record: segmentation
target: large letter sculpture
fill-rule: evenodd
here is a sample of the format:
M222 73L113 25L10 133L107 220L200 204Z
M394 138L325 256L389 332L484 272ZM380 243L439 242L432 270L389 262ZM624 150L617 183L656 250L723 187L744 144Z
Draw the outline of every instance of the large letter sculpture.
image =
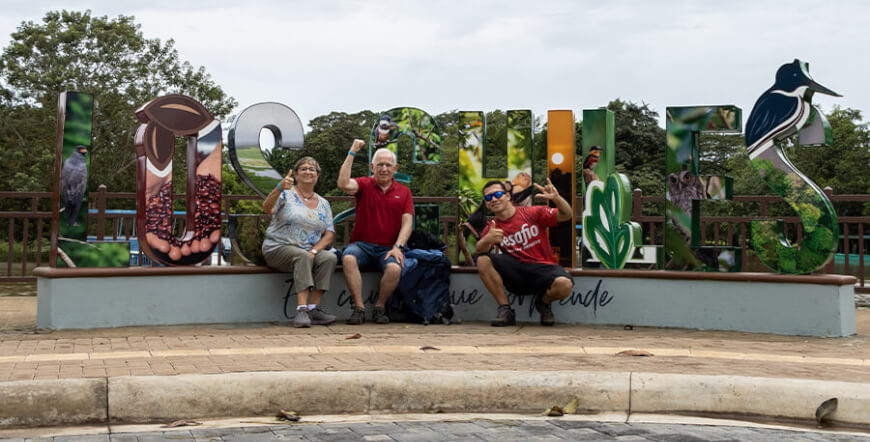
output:
M741 248L719 244L703 245L700 218L700 200L731 200L733 184L731 177L701 176L699 136L705 132L730 133L741 133L741 109L733 105L716 106L668 107L666 124L667 140L666 162L667 186L665 214L665 244L666 268L680 270L726 271L734 272L741 271Z
M137 110L136 114L142 123L135 134L135 146L137 158L137 229L141 249L152 259L168 265L189 265L198 263L208 258L221 237L221 214L222 146L220 125L198 101L182 95L169 95L152 100ZM175 136L187 137L187 173L186 222L185 230L180 237L173 236L172 183L172 160L175 150Z
M291 108L279 103L266 102L252 105L246 108L233 119L228 134L228 154L232 167L245 184L261 197L268 195L284 177L289 170L283 161L290 152L302 149L304 145L304 134L302 121ZM261 250L263 232L259 214L228 214L229 236L233 251L243 259L257 264L266 265ZM261 134L266 130L272 136L272 142L261 143Z
M839 233L837 216L828 198L814 182L802 174L787 158L780 145L781 141L799 130L801 134L799 144L831 144L830 127L820 110L810 103L815 92L836 96L840 95L818 84L809 76L808 64L795 59L792 63L786 64L778 69L774 85L758 98L747 121L746 144L752 165L768 185L785 200L800 217L804 235L799 246L792 245L785 236L783 221L753 221L751 225L752 244L762 263L779 273L808 273L823 267L835 252Z
M561 223L554 227L549 229L549 240L557 261L561 266L571 268L576 267L576 230L574 216L575 192L575 125L573 111L567 110L548 111L547 153L548 157L548 177L560 194L572 206L572 217L570 221Z
M369 143L369 160L375 149L386 148L398 154L398 141L400 137L407 136L411 138L413 143L413 163L436 164L441 162L441 131L434 117L421 109L409 107L398 107L384 112L372 128Z
M641 229L639 224L630 221L632 210L632 198L630 182L627 175L615 172L614 113L606 109L598 109L583 111L583 178L584 206L582 223L583 247L607 269L621 269L633 255L641 240Z
M52 248L51 265L78 267L112 267L127 266L130 260L129 253L129 242L124 241L108 242L88 242L86 227L88 211L87 187L89 171L93 118L94 98L91 94L69 91L59 94L58 111L53 204ZM97 237L101 238L103 232L98 232ZM59 254L61 259L56 259L55 253Z
M439 125L433 116L421 109L410 107L399 107L383 112L378 120L372 127L368 145L369 149L369 160L371 160L375 150L382 148L389 149L399 157L398 147L400 138L409 136L413 145L412 162L420 164L439 164L441 160L441 149L442 135ZM415 204L414 228L438 235L440 230L440 210L438 204ZM410 174L397 172L395 176L396 180L410 184L412 178ZM340 221L356 211L352 208L343 212L336 217Z
M246 108L232 121L228 136L228 155L234 169L242 180L260 196L264 197L272 191L288 171L286 170L279 171L275 169L276 159L288 150L297 150L302 149L304 141L303 125L300 119L292 109L280 103L267 102L255 104ZM274 140L274 145L270 147L260 145L260 135L263 130L269 130Z
M460 204L464 212L459 219L467 219L479 233L484 226L482 212L477 216L481 219L467 218L482 201L482 187L490 179L499 179L511 181L512 187L512 200L515 204L524 205L531 204L533 151L534 119L531 110L508 110L507 115L506 140L507 176L490 176L485 173L486 167L493 154L489 150L495 150L497 146L488 146L486 142L487 125L484 113L479 111L459 111L459 169L458 173ZM465 228L460 245L465 244L466 237L468 241L466 249L474 247L475 241L473 237L467 236L471 231ZM465 259L469 265L470 253Z

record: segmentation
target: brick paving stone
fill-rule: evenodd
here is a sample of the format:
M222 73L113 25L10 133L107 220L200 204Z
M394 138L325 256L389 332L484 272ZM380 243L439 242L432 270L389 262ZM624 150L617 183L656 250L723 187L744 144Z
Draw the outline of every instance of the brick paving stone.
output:
M438 432L429 430L411 431L403 431L405 432L391 433L388 434L391 438L399 442L430 442L444 439L444 435Z
M87 367L83 369L83 377L87 378L90 377L103 377L107 376L106 369L102 368Z
M402 427L394 423L365 423L361 424L355 424L348 427L354 432L361 435L386 434L392 432L401 431Z
M630 436L635 435L640 436L644 436L650 433L650 430L640 425L634 425L618 423L604 425L600 424L593 427L593 429L609 436Z
M263 426L253 426L249 427L244 427L243 430L247 433L261 433L272 432L272 428L274 428L275 427Z
M113 433L111 436L111 442L138 442L137 436L135 434L125 433Z
M110 442L109 435L85 435L81 436L59 436L53 438L54 442Z
M448 432L455 435L470 434L480 430L480 426L473 423L459 422L440 422L429 425L430 428L436 431Z
M240 434L233 434L225 436L220 440L226 441L249 442L259 442L271 440L276 440L276 437L272 434L259 434L244 433Z
M37 438L30 438L24 439L28 442L52 442L53 439L50 437L39 437Z
M138 442L164 442L168 440L172 440L183 441L187 440L189 441L196 440L189 431L174 431L170 432L161 433L153 434L155 433L137 434Z

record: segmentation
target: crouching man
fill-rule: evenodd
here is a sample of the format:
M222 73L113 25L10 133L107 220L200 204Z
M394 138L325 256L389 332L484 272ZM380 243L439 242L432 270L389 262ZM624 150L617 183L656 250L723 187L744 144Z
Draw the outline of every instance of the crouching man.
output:
M547 228L555 226L558 222L571 220L571 208L548 179L547 186L535 185L540 192L535 198L552 201L557 208L543 206L515 207L502 181L490 181L484 186L483 193L486 206L494 213L495 219L486 226L476 246L478 272L483 283L499 305L497 317L491 322L491 326L507 326L516 324L515 314L508 301L505 288L516 295L536 295L535 306L540 315L540 325L553 326L555 320L550 303L570 296L573 288L573 278L564 268L558 265L548 240ZM501 254L491 253L492 247L497 245L501 250Z

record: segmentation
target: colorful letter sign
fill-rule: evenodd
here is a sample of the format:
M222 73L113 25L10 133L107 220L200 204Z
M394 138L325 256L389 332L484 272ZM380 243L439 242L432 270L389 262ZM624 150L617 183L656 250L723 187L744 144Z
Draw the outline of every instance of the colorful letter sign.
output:
M441 162L441 131L434 117L420 109L408 107L392 108L383 113L373 127L368 145L370 160L374 151L380 148L387 148L398 155L398 149L397 145L400 137L407 136L413 140L414 150L412 159L415 163L436 164Z
M141 249L152 259L168 265L189 265L198 263L208 258L221 237L221 216L222 146L220 125L198 101L182 95L167 95L151 101L137 110L136 114L142 123L135 134L135 146L137 158L137 226ZM172 163L176 136L187 137L187 175L186 224L184 233L179 237L173 235L172 184Z
M167 265L190 265L205 261L221 238L222 207L221 192L221 126L197 100L181 95L169 95L153 100L135 111L142 124L134 135L137 160L137 224L141 250L154 260ZM796 60L779 68L775 83L757 101L747 122L746 146L753 168L800 215L799 245L790 244L781 221L752 221L751 240L760 260L775 271L785 273L809 273L828 263L837 245L839 230L834 208L820 188L792 165L780 145L785 138L800 132L800 145L831 143L830 127L820 110L811 104L814 92L840 96L811 79L807 63ZM718 230L709 241L700 214L701 200L730 200L733 186L731 177L701 175L699 137L706 132L741 133L741 109L733 105L667 107L666 191L664 253L658 265L672 270L740 271L742 253L731 238L720 240ZM93 96L67 91L60 96L52 239L52 262L59 253L65 265L85 266L126 264L129 258L125 243L99 244L86 237L88 168L90 163ZM614 114L604 109L583 111L582 190L585 200L582 223L584 248L607 269L619 269L632 260L641 238L639 225L630 221L632 198L629 180L614 170ZM534 119L530 110L506 111L506 151L487 145L485 113L477 111L460 111L458 125L458 196L468 222L460 215L463 237L482 231L485 221L485 206L469 216L470 208L480 203L482 186L490 179L504 180L514 205L531 205ZM258 103L239 113L229 132L229 157L240 178L263 197L285 176L274 168L290 150L302 149L304 138L302 121L289 107L276 103ZM413 143L413 163L441 163L442 134L435 118L419 108L399 107L384 112L373 125L369 141L369 159L378 147L398 153L401 137L408 136ZM576 185L574 112L550 111L548 115L548 176L563 197L573 204ZM184 229L176 237L172 195L172 163L177 137L187 137L187 193ZM576 224L572 221L551 229L549 239L561 266L576 267ZM419 226L434 232L440 231L437 205L419 211ZM489 176L483 167L495 157L506 158L506 176ZM259 145L264 130L270 132L275 141L271 147ZM352 213L351 209L335 217L336 222ZM471 258L461 237L458 246Z
M91 94L69 91L60 94L58 105L58 130L55 167L54 210L57 216L53 219L51 264L63 267L112 267L127 266L129 262L129 242L124 241L106 242L88 241L87 232L88 202L87 193L93 120L94 98ZM59 255L60 260L55 257L55 252Z
M228 156L234 169L242 180L260 196L264 197L272 191L289 170L277 171L274 166L277 158L285 154L287 150L297 150L302 149L304 141L303 125L300 119L292 109L280 103L267 102L255 104L246 108L233 120L228 135ZM274 140L274 146L260 146L260 136L262 130L269 130Z
M701 240L700 200L721 200L732 199L732 181L731 177L701 176L699 137L703 132L741 133L741 109L735 106L719 106L668 107L666 127L667 136L666 169L667 177L665 243L666 269L739 272L741 266L739 248L731 247L720 244L703 244Z
M490 161L486 155L497 146L488 146L486 142L486 125L485 113L478 111L459 111L459 161L458 182L460 198L471 197L472 205L482 204L482 187L489 179L499 179L509 181L512 192L512 200L515 204L524 205L531 204L533 149L533 116L530 110L508 110L507 115L507 156L507 177L493 177L485 173L485 165ZM479 234L484 227L484 213L485 207L481 205L475 214L461 214L469 217L466 219ZM475 237L468 237L468 248L473 249L476 242ZM463 210L472 211L463 204Z
M548 159L548 177L560 194L572 206L570 222L563 222L549 229L549 240L557 262L564 267L572 268L576 266L576 232L574 216L575 187L575 126L573 111L567 110L548 111L547 153Z
M630 183L627 176L615 171L614 113L606 109L597 109L583 111L583 178L584 206L582 223L583 245L606 269L619 269L623 268L641 242L641 229L639 224L630 221L632 209L632 197Z
M831 141L830 127L820 110L810 103L815 92L836 96L841 96L815 82L809 75L808 64L795 59L792 63L783 65L777 72L775 82L756 102L747 122L746 145L753 166L769 186L785 200L800 217L804 236L799 246L792 245L785 236L783 222L774 220L753 221L751 225L752 244L762 262L776 272L785 273L808 273L818 269L827 263L835 251L839 234L837 216L828 198L814 182L805 176L789 161L781 147L782 140L801 130L800 145L819 144L829 145Z

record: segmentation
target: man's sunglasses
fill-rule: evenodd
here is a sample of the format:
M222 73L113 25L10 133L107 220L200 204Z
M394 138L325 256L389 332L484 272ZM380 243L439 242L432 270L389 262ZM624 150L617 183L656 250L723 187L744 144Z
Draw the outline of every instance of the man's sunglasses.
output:
M493 198L498 199L499 199L506 193L503 191L497 191L487 195L484 195L484 199L488 202L493 200Z

